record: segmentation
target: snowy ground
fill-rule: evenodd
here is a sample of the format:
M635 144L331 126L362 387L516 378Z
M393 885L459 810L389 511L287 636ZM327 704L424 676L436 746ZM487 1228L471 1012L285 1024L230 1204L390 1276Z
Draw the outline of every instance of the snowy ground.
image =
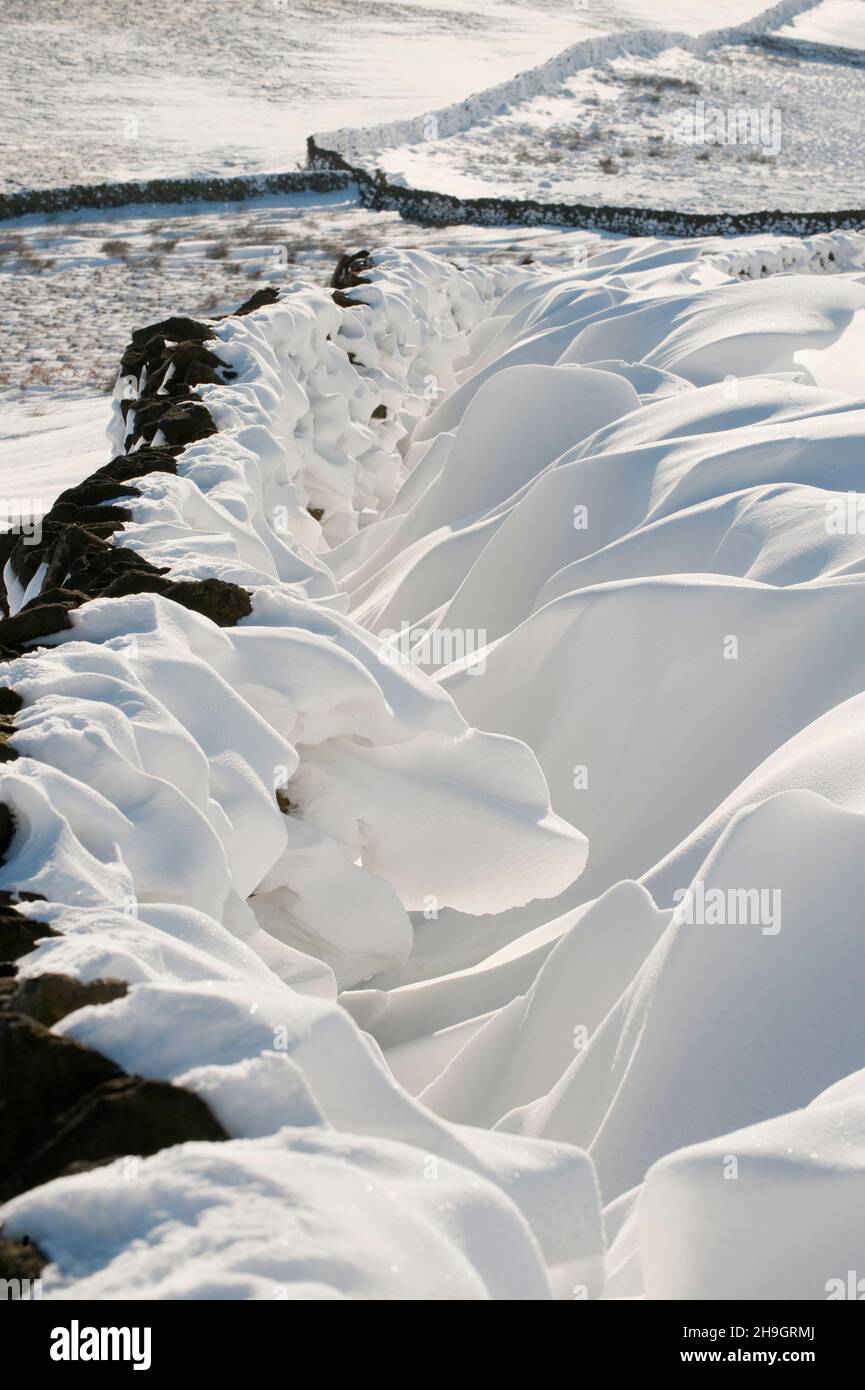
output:
M456 136L385 151L378 162L392 176L401 174L410 185L466 196L495 195L565 201L607 202L690 211L771 209L826 210L860 206L864 167L858 125L850 116L865 100L865 67L724 46L701 58L674 48L656 58L621 58L581 72L564 82L556 95L533 98ZM727 139L726 113L742 109L755 114L739 144ZM711 110L721 111L725 123L712 123Z
M18 910L58 932L19 962L21 976L120 977L132 986L123 999L74 1011L54 1027L126 1068L201 1096L229 1135L59 1178L14 1197L0 1214L7 1236L27 1235L47 1254L46 1297L826 1299L845 1283L865 1240L865 1034L862 1021L865 764L861 752L865 546L859 506L865 436L865 240L852 234L796 243L609 242L581 264L458 268L426 253L382 252L350 309L299 285L274 307L217 325L215 348L237 377L200 388L220 431L186 448L177 473L142 477L121 542L184 579L216 576L249 589L253 612L225 629L153 593L86 602L41 653L4 662L1 680L24 696L0 793L18 819L0 887L44 895ZM92 470L98 410L81 401L58 430L16 444L19 484L53 456ZM6 566L12 608L38 593L44 566L24 593ZM123 442L117 413L102 458Z
M574 6L571 0L539 0L524 5L497 0L415 0L408 4L357 0L239 0L191 0L180 6L159 0L144 7L127 0L9 0L2 17L4 43L0 52L0 151L5 189L139 177L290 169L305 159L305 137L322 124L348 124L412 114L419 103L457 99L466 91L498 80L607 23L611 5Z
M808 42L828 44L865 50L865 7L860 0L821 0L815 7L798 16L780 30L781 35Z
M128 514L109 542L84 535L93 498L75 503L2 570L13 626L1 620L2 736L18 758L0 761L1 889L40 939L0 990L0 1032L18 996L45 976L125 982L127 993L59 1015L40 1047L76 1041L127 1072L196 1096L225 1138L99 1152L96 1166L20 1181L0 1211L2 1234L44 1252L47 1299L836 1299L865 1247L865 868L865 473L865 234L665 241L542 229L419 228L337 196L17 220L0 232L2 516L42 516L57 495L129 449L148 375L112 378L131 330L169 314L222 315L264 283L281 286L278 304L211 324L217 378L196 387L217 431L188 444L166 472L132 450ZM233 7L42 3L4 13L6 186L139 174L286 166L311 128L409 115L507 75L581 35L654 24L694 33L756 13L749 0L585 4L259 5L241 30ZM772 204L858 188L853 121L863 68L730 51L610 62L450 143L440 177L528 191L691 205L737 194ZM779 101L805 151L797 164L646 153L691 85L723 102ZM141 591L78 600L94 573L114 545L170 576ZM218 580L249 600L236 622L219 626L162 587ZM829 0L788 30L795 37L860 46L857 11ZM14 624L68 584L76 605L18 656ZM592 109L619 172L599 175L561 104ZM339 252L375 250L346 307L325 287ZM543 133L543 164L512 152ZM116 136L129 102L139 123L130 142Z
M411 116L509 77L583 37L622 28L659 25L699 32L716 18L716 0L496 0L243 0L189 0L180 6L161 0L142 6L129 0L7 0L0 18L0 187L7 189L154 176L287 170L305 159L305 138L315 130ZM727 0L724 22L738 22L761 9L760 0Z

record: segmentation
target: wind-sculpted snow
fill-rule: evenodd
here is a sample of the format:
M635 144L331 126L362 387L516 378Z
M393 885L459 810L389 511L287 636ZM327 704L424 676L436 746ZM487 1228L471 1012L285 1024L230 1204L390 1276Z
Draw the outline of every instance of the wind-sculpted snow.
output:
M865 294L858 239L842 234L813 243L619 242L572 269L464 271L420 252L372 256L331 295L299 285L272 305L203 326L220 369L193 391L216 427L166 458L167 434L147 440L152 469L97 504L118 521L109 542L148 561L121 594L73 595L64 624L6 652L0 676L23 704L10 716L0 798L13 820L0 878L24 927L45 938L18 959L18 979L123 980L129 991L60 1017L53 1030L130 1073L198 1096L229 1138L171 1148L32 1187L2 1209L3 1232L44 1252L48 1297L651 1298L837 1298L863 1247L863 977L865 520L859 510L865 428L862 353ZM36 568L13 554L5 569L11 612L23 619L68 592L56 550ZM154 402L139 368L119 380L112 449L128 449ZM196 597L201 580L248 596L220 626Z

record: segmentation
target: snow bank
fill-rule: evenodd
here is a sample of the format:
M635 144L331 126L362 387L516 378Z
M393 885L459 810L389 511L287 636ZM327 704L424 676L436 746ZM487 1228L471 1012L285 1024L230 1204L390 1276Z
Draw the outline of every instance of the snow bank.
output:
M857 246L841 233L808 247L622 240L574 267L469 274L419 253L377 258L336 299L312 290L210 326L220 374L194 388L214 427L94 508L117 525L105 547L160 567L126 573L150 590L58 600L68 575L54 552L5 565L11 608L0 681L23 703L3 720L2 803L15 818L0 877L22 917L54 931L19 961L20 974L127 980L126 996L68 1014L54 1028L128 1071L196 1093L230 1136L225 1144L186 1143L140 1161L62 1178L13 1198L1 1215L12 1236L28 1233L54 1262L45 1286L53 1297L826 1297L854 1264L860 1191L865 777L862 737L865 526L858 505L865 426L860 358L865 294ZM132 439L150 407L133 372L118 388L114 448ZM224 626L193 608L197 583L218 581L247 597ZM20 626L59 606L57 622L28 647Z
M84 1008L59 1028L145 1076L171 1079L203 1096L237 1141L219 1145L186 1144L139 1162L130 1180L127 1161L75 1179L59 1179L12 1201L4 1210L4 1228L13 1236L25 1229L59 1266L47 1288L48 1297L330 1298L527 1298L572 1297L575 1284L597 1294L602 1282L600 1217L592 1166L570 1146L523 1141L444 1124L423 1110L393 1083L381 1055L337 1005L301 994L274 979L220 981L212 975L197 984L139 984L122 1002L123 1009Z
M862 809L860 729L863 534L858 515L863 420L858 348L862 305L858 243L840 234L805 245L618 243L577 268L513 287L460 366L459 387L414 432L421 483L370 531L355 570L346 562L340 578L363 622L483 628L488 645L439 668L439 678L469 720L528 742L540 759L556 810L585 830L590 844L586 872L554 904L506 912L486 948L461 913L445 913L437 937L424 930L408 964L342 1000L381 1043L396 1073L442 1118L585 1147L598 1169L609 1241L607 1297L826 1297L825 1282L851 1268L859 1230L841 1218L865 1169L841 1122L805 1121L802 1158L773 1162L818 1094L860 1068L865 1042L858 1003L863 969L859 922ZM588 392L593 407L616 417L583 435L580 408L583 375L631 393ZM556 420L570 419L570 443L562 448L549 419L557 390ZM740 1154L739 1183L726 1179L724 1156ZM746 1166L766 1145L766 1165Z
M15 783L21 827L2 881L61 901L75 901L71 864L32 853L28 842L71 838L111 869L112 889L98 895L92 873L89 899L168 900L201 908L219 920L234 901L249 902L262 930L286 945L327 960L344 986L405 960L413 936L407 911L449 905L471 913L497 912L542 893L554 895L579 874L586 856L583 837L550 814L545 783L528 748L469 728L439 687L344 615L331 573L296 533L320 548L384 507L406 467L396 446L423 405L424 380L453 384L453 362L501 277L459 276L453 268L419 253L392 256L356 288L357 310L313 289L300 290L266 310L216 327L218 353L236 374L228 385L204 385L198 391L220 431L186 447L174 473L152 472L137 481L122 544L181 582L208 579L250 587L252 612L235 627L223 628L152 593L97 600L71 613L71 625L47 652L6 665L2 677L24 697L26 710L18 728L26 788ZM143 400L127 375L121 378L112 432L115 446L131 439ZM24 592L7 564L12 611L39 595L44 564ZM180 868L172 862L178 837L195 850ZM389 404L382 423L369 418L382 397Z
M672 1154L650 1169L639 1205L639 1228L648 1298L719 1299L862 1300L861 1265L865 1172L865 1073L860 1071L822 1093L804 1108ZM699 1242L685 1240L685 1232L700 1229Z
M191 398L164 394L182 358L175 352L159 392L147 395L147 369L121 373L111 437L128 452L123 475L96 477L61 497L46 519L41 564L17 547L7 559L8 631L45 634L39 649L6 650L0 682L19 704L0 796L12 820L0 880L22 916L52 932L19 965L22 980L50 971L85 981L116 977L131 984L122 1010L82 1009L57 1030L121 1061L125 1071L199 1092L237 1144L177 1148L143 1161L132 1207L110 1168L91 1190L103 1213L97 1243L84 1182L62 1178L7 1205L3 1226L14 1235L20 1220L57 1266L48 1283L54 1297L116 1296L132 1286L146 1297L288 1296L544 1298L599 1291L603 1280L600 1210L592 1165L577 1151L443 1125L396 1086L379 1052L335 1002L336 989L402 963L412 947L411 912L449 906L483 916L563 889L584 866L585 837L551 813L544 777L526 746L470 728L437 683L350 617L324 557L329 540L355 534L390 502L407 467L398 446L427 405L424 385L447 391L470 330L505 288L500 275L465 275L420 253L389 258L341 298L302 288L268 309L213 326L223 378L194 391L217 430L178 450L159 427L135 477L139 424L146 410ZM311 1255L299 1259L294 1220L285 1227L286 1255L248 1262L255 1235L273 1237L276 1207L300 1203ZM124 572L133 591L90 598L70 586L112 555L134 557ZM121 516L120 528L76 570L67 530ZM248 596L228 621L194 609L200 583ZM339 1224L340 1255L329 1259L335 1209L362 1201L353 1237ZM165 1242L187 1245L183 1280L165 1279ZM247 1185L269 1170L276 1175L253 1212ZM57 630L29 627L59 597ZM189 1186L198 1192L200 1221L190 1224ZM75 1220L58 1224L55 1196Z

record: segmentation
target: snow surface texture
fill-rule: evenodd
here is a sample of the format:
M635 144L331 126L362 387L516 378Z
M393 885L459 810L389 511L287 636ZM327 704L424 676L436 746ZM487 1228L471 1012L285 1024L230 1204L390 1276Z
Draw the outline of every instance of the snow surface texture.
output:
M47 897L18 909L59 932L21 960L21 972L127 979L127 997L74 1013L56 1026L130 1070L199 1091L232 1138L225 1144L188 1143L149 1158L57 1180L13 1199L0 1214L10 1236L28 1234L50 1257L48 1297L375 1298L826 1298L857 1264L865 1237L865 948L865 759L862 755L865 522L857 514L864 444L865 240L847 234L800 243L619 241L575 267L462 272L426 253L380 253L347 309L312 287L216 329L237 380L201 388L220 433L186 448L176 476L147 474L121 540L181 577L219 576L251 590L253 613L225 630L157 595L92 601L72 613L73 629L0 670L24 699L0 793L19 821L0 885Z
M783 36L803 41L842 47L865 49L865 9L860 0L820 0L817 4L798 15L780 31Z
M180 8L170 0L152 0L146 11L130 0L5 0L2 17L4 43L0 55L1 189L153 177L223 175L293 169L303 157L306 135L317 126L408 115L420 100L456 100L463 91L507 77L526 58L536 62L581 34L620 23L616 0L600 0L585 11L566 0L503 6L498 0L383 0L363 5L340 0L255 0L236 6L189 0ZM736 0L746 11L760 0ZM713 0L697 0L705 11Z
M695 53L673 43L657 54L626 53L582 69L537 96L529 96L461 133L385 150L377 160L391 182L467 198L487 197L667 209L673 215L719 211L738 213L777 209L800 213L859 208L862 202L862 160L858 129L849 116L865 100L865 66L814 57L791 66L790 58L745 43L700 45Z
M0 190L131 179L221 175L291 169L304 158L306 137L311 130L402 118L510 77L520 64L538 62L580 38L625 28L661 25L696 32L716 24L717 0L554 0L377 0L373 5L346 0L249 0L238 7L207 0L153 0L145 7L128 0L5 0L0 19L4 40L0 48ZM724 0L725 20L738 24L760 11L760 0Z

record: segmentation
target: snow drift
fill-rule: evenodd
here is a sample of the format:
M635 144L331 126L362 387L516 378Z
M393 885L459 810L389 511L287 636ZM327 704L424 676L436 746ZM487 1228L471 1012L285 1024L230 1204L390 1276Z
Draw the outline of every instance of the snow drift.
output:
M809 244L617 242L573 269L467 271L418 252L368 256L332 295L302 287L253 312L206 325L219 367L193 391L215 429L176 449L176 467L135 474L110 544L146 561L148 591L70 598L65 624L5 653L1 682L22 703L8 718L0 800L13 818L0 884L40 941L17 959L18 979L121 980L127 993L65 1014L52 1030L130 1073L198 1095L229 1138L169 1146L148 1157L64 1176L15 1196L2 1210L3 1232L45 1252L48 1297L656 1298L829 1297L863 1241L861 876L865 773L861 738L864 523L858 505L865 427L859 367L865 293L856 237ZM141 364L119 379L111 447L146 461L137 433L180 362L168 334L168 368L150 398ZM69 577L55 550L36 567L12 555L4 572L13 622L48 608ZM242 590L246 603L223 625L188 605L202 580ZM110 487L92 510L114 516ZM158 429L146 448L173 447Z

